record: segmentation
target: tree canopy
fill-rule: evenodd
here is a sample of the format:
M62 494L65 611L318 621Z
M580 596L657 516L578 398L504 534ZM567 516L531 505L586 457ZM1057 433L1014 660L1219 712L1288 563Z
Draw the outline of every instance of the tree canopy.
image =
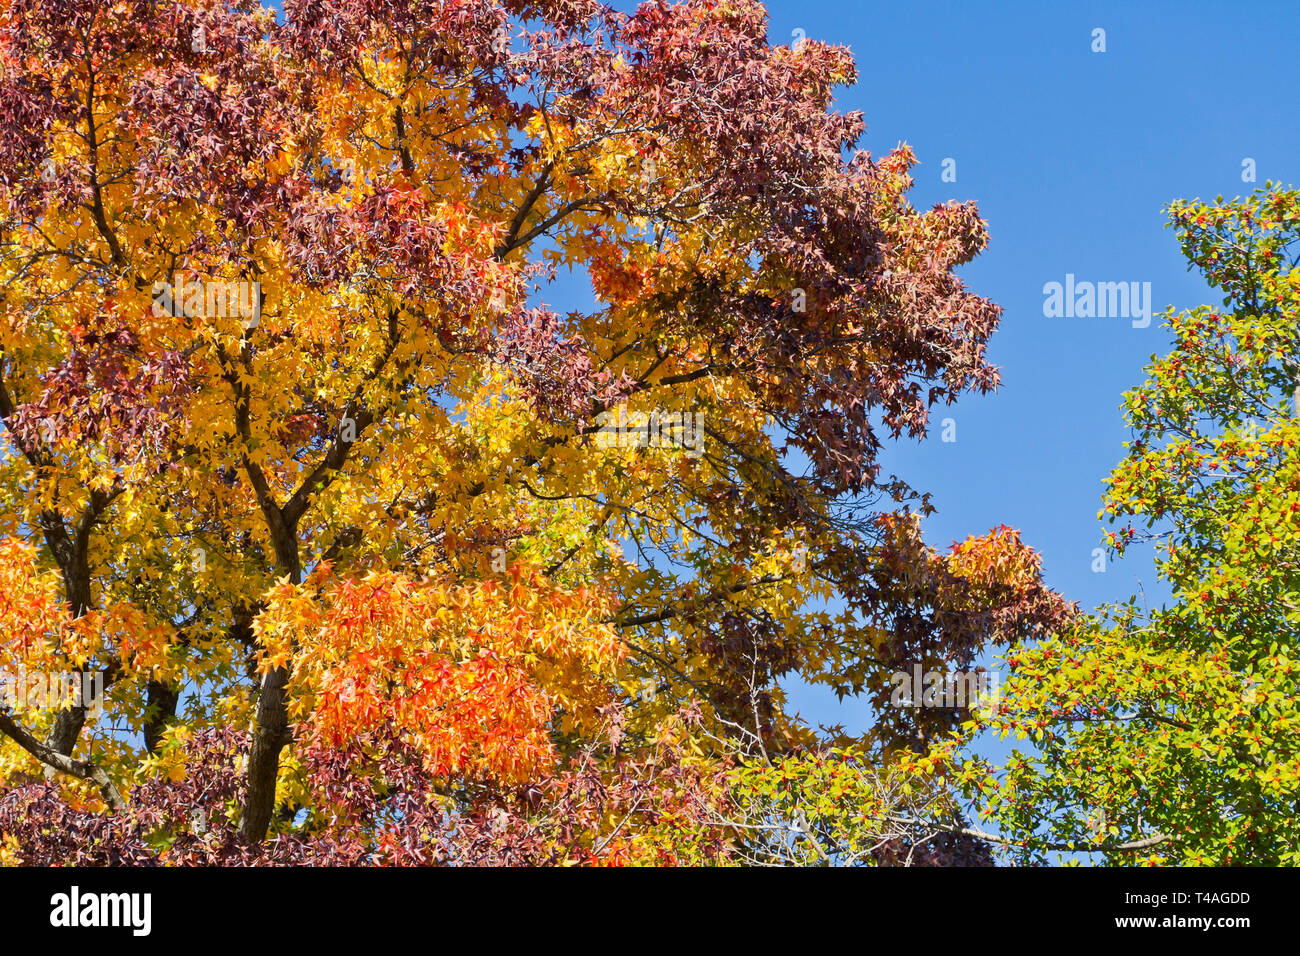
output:
M752 0L649 3L626 15L585 0L286 0L282 16L245 0L4 0L0 12L0 404L7 444L0 466L0 666L34 672L96 672L103 698L0 714L0 853L17 862L567 862L986 859L954 826L955 798L943 779L905 764L971 715L969 709L889 708L888 675L901 667L970 668L983 650L1056 634L1075 612L1041 583L1037 556L1007 527L936 553L920 535L930 496L879 467L882 440L925 435L932 408L998 385L985 351L1000 312L954 274L987 246L986 227L972 203L911 206L908 146L877 157L858 149L864 118L834 111L834 89L856 80L848 50L818 42L770 46L764 9ZM812 729L788 714L780 681L795 677L873 702L878 717L864 735ZM560 315L545 302L562 269L590 279L592 307Z

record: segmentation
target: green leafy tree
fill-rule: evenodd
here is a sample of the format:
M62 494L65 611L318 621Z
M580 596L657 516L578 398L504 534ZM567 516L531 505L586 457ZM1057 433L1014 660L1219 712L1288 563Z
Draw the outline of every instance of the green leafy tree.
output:
M996 768L980 759L959 761L964 744L954 739L945 750L947 765L1019 859L1043 860L1055 850L1087 850L1114 864L1271 865L1300 863L1300 704L1296 697L1300 628L1300 429L1296 406L1300 382L1300 193L1269 185L1246 199L1172 203L1167 211L1187 259L1223 297L1223 307L1205 305L1165 316L1175 349L1149 364L1145 383L1126 394L1123 407L1133 440L1107 483L1102 516L1113 524L1107 541L1117 554L1143 540L1155 543L1158 573L1173 591L1168 606L1149 612L1138 599L1107 608L1049 641L1018 647L1006 656L1011 673L996 710L966 725L963 741L982 728L1034 744Z

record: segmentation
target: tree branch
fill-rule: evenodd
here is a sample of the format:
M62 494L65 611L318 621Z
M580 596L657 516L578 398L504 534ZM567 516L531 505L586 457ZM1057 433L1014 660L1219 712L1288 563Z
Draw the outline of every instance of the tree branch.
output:
M53 769L96 784L108 805L115 812L126 811L126 804L107 772L97 765L89 761L76 760L39 741L27 730L18 724L5 711L0 711L0 730L35 758Z

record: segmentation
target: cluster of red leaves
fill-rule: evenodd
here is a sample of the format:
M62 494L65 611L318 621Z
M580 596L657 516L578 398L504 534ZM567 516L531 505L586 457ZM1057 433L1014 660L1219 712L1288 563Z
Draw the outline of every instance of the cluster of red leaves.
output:
M924 672L971 671L978 654L991 647L1006 647L1059 633L1077 613L1077 607L1041 582L1040 555L1023 543L1017 530L1001 525L985 535L954 544L946 554L934 551L922 539L917 522L889 516L880 521L884 539L872 563L864 569L860 586L850 597L851 605L882 634L877 666L884 672L910 672L917 663ZM878 731L885 740L919 743L969 718L969 707L941 708L900 708L888 706L891 687L876 680L870 687L880 722Z
M372 861L372 841L350 831L349 825L378 814L382 800L373 786L345 785L346 774L331 770L336 760L348 764L343 755L335 755L333 761L316 759L322 770L317 782L330 797L345 796L353 801L345 820L332 830L309 834L289 832L256 846L241 839L233 820L245 785L238 766L247 749L247 736L232 728L196 732L184 745L185 775L178 781L165 776L144 782L133 790L128 813L112 815L70 802L58 786L37 782L7 789L0 797L0 839L13 838L21 864L32 866L70 865L347 865ZM399 790L385 797L398 809L409 809L406 790ZM387 769L396 769L401 761L391 761Z
M878 865L886 866L959 867L991 867L995 865L989 844L963 834L940 834L916 843L905 840L896 840L888 842L873 854Z
M116 464L145 459L160 460L180 408L192 391L188 362L180 352L168 349L151 355L143 352L131 331L121 329L110 332L81 332L76 348L44 377L42 393L33 400L19 405L7 423L28 451L65 442L100 442Z
M590 354L581 342L563 332L558 315L546 309L525 309L510 317L504 325L494 360L509 369L539 413L552 421L584 419L594 407L609 408L626 399L636 384L625 374L617 379L607 371L594 369Z
M509 28L507 9L494 0L310 0L286 0L283 36L286 48L322 72L339 77L354 73L366 47L388 43L394 37L418 37L420 41L409 46L412 71L473 75L476 70L502 65L508 58L507 48L496 39ZM480 91L491 87L486 81Z
M918 523L889 515L880 521L886 534L877 565L868 570L860 608L874 624L887 629L891 639L886 649L892 662L933 660L942 648L953 661L969 660L969 656L988 646L1002 646L1056 633L1071 617L1074 607L1041 582L1039 554L1024 544L1017 531L1004 525L993 529L988 535L953 544L946 554L933 551L921 538Z
M54 164L47 132L53 127L85 129L89 110L104 111L105 103L89 98L76 82L89 54L104 80L96 91L97 97L120 98L121 118L134 126L129 137L110 129L91 131L117 163L132 165L138 211L144 214L170 204L201 200L220 208L223 218L246 227L277 200L274 182L249 172L273 157L287 123L284 97L276 87L266 36L274 13L254 4L234 3L196 9L177 3L138 2L107 4L85 0L51 3L35 0L13 0L0 13L0 46L15 63L32 57L42 63L42 75L17 70L0 81L0 116L7 134L0 146L0 178L14 189L16 202L33 209L52 195L64 206L101 209L101 198L91 184L105 172L90 168L84 151L61 157ZM140 155L126 156L127 143L139 145ZM17 141L8 131L27 130ZM125 70L126 62L149 66Z
M403 183L379 184L358 202L339 207L329 194L313 188L302 178L289 187L295 199L286 224L289 256L307 280L330 288L358 274L362 263L371 274L384 277L395 292L408 293L417 288L438 289L440 303L451 306L483 297L485 286L473 270L443 254L448 232L419 191Z
M681 335L704 334L712 345L718 368L742 376L790 436L790 444L808 456L826 490L859 489L875 478L878 443L869 415L875 408L892 435L923 433L930 404L968 389L987 391L999 380L983 353L1001 312L994 303L966 291L951 270L984 249L987 231L972 204L948 204L918 215L902 199L914 159L906 147L878 162L861 152L846 166L841 157L863 130L861 115L828 112L831 87L853 78L848 50L807 42L796 51L768 46L766 10L752 0L724 4L697 0L679 4L646 4L615 25L608 55L574 56L569 43L538 43L527 65L535 85L582 90L564 102L575 122L599 128L605 115L651 130L641 151L671 171L672 158L687 154L697 181L683 192L673 180L608 198L613 207L632 214L650 211L669 226L704 211L712 222L731 226L726 261L759 263L750 282L685 268L680 275L659 274L648 301ZM806 310L792 310L790 287L806 293ZM940 381L926 392L920 382Z

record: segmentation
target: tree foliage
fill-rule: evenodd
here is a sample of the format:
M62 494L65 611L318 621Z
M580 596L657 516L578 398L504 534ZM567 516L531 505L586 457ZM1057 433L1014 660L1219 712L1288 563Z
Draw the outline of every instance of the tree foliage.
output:
M998 384L984 351L1000 312L953 274L987 245L985 226L971 203L912 208L909 147L876 158L856 148L863 118L833 110L833 90L856 79L848 51L821 43L769 46L765 12L754 0L655 2L623 15L586 0L287 0L282 18L248 0L5 0L0 7L0 411L9 444L0 471L5 666L103 672L104 716L85 706L4 715L0 829L12 858L182 862L653 862L732 858L771 817L745 770L834 745L786 712L780 680L797 675L847 693L874 692L902 659L968 667L983 646L1051 632L1071 611L1039 582L1036 558L1005 528L937 555L914 522L930 499L879 468L883 438L924 436L931 407ZM905 742L927 747L935 717L883 717L852 758L883 769ZM560 269L590 278L595 305L562 316L544 302ZM683 425L664 442L610 429L616 409Z

